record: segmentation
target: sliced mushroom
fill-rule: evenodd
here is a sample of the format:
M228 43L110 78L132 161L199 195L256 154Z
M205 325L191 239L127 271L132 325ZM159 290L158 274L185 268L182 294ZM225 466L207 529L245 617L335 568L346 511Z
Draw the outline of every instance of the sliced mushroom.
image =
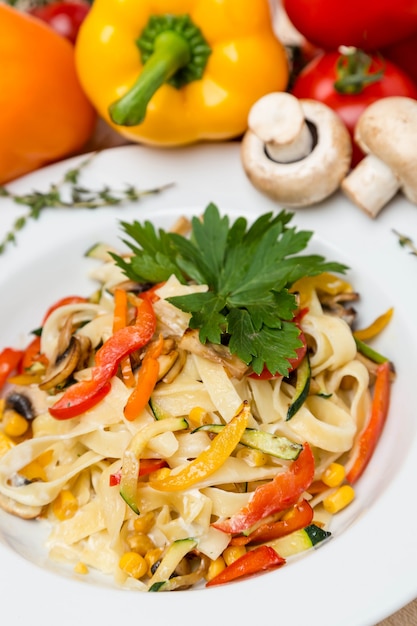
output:
M69 377L76 369L82 355L82 349L81 342L77 336L73 335L66 350L56 359L55 363L48 367L47 371L43 380L39 385L39 388L45 391L49 390L66 381Z
M23 416L26 420L31 421L35 416L35 412L33 404L31 399L26 393L20 392L13 390L6 396L5 401L5 410L11 409Z
M202 344L200 340L198 331L190 328L186 330L179 342L179 347L184 350L203 357L213 362L220 363L225 367L230 376L240 379L248 372L249 368L241 359L231 354L230 350L226 346L209 343Z
M187 356L185 350L177 349L177 357L175 361L168 371L164 374L162 378L163 382L168 384L172 382L180 373L184 367L186 362Z
M319 299L325 311L339 317L347 322L349 326L352 326L357 317L357 311L351 306L346 306L347 304L359 301L359 294L355 292L343 292L333 295L322 293L319 294Z
M21 503L17 502L11 498L0 493L0 507L7 512L23 519L34 519L40 516L42 512L42 507L26 505Z
M254 104L248 116L248 129L241 143L241 158L246 175L256 188L280 203L290 207L300 207L316 204L331 195L338 187L350 168L352 145L348 130L337 114L325 104L314 100L298 99L290 93L269 93Z

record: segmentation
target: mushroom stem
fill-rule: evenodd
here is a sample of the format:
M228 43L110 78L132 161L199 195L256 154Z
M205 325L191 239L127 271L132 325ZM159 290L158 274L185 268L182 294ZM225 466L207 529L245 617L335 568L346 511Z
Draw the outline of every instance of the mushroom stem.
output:
M341 188L347 197L348 197L359 207L371 217L375 218L381 210L395 195L400 189L400 182L393 172L392 169L376 156L369 154L355 167L341 183Z
M291 163L305 158L313 150L313 137L305 119L302 107L297 98L288 93L270 93L263 97L254 104L248 116L248 127L264 144L267 155L273 160L280 163Z

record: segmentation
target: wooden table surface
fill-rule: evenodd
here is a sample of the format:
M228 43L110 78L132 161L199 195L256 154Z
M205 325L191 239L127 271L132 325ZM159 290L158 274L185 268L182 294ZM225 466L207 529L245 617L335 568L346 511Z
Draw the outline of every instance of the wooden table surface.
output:
M102 121L98 120L95 131L91 139L84 147L83 152L87 152L111 148L128 144L129 143L120 135L115 132ZM380 622L371 626L417 626L417 597L415 600L394 614Z

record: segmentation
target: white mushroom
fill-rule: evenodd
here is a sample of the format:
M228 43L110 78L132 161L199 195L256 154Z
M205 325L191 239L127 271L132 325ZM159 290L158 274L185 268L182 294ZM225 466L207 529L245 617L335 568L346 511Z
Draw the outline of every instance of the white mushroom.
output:
M350 167L352 147L350 137L346 127L337 114L326 105L317 101L297 98L288 93L269 93L254 104L248 116L248 130L242 140L241 151L242 163L246 174L255 187L275 200L290 207L308 206L319 202L332 194L346 175Z
M401 190L412 203L417 204L417 101L406 97L394 96L381 99L369 105L359 118L355 128L354 139L366 156L342 182L341 187L346 195L372 218L376 217L382 208Z

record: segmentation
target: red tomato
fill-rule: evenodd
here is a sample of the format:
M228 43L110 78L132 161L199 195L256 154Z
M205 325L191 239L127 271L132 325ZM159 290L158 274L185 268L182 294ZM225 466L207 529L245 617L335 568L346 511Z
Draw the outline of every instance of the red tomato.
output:
M379 55L369 55L367 59L373 61L368 69L362 68L362 78L356 86L346 86L345 89L349 90L357 89L357 93L341 93L335 88L335 84L340 76L338 72L338 64L343 56L337 52L326 52L313 59L300 73L295 82L291 91L298 98L310 98L322 102L337 112L347 127L353 139L354 128L361 113L373 102L379 99L390 96L404 96L417 99L417 84L399 68L388 60L383 60ZM353 148L352 165L357 164L364 155L355 144ZM372 74L375 78L375 82L365 83ZM353 77L348 71L346 78Z
M340 45L353 46L367 50L377 50L407 37L417 31L417 0L352 0L343 3L332 0L282 0L285 10L293 26L311 43L321 48L332 50L336 50Z
M417 83L417 32L411 36L399 42L398 42L383 50L383 53L385 57L394 63L403 70Z
M90 9L90 5L79 0L73 2L59 1L28 9L28 13L47 23L52 29L62 36L75 43L79 28Z

